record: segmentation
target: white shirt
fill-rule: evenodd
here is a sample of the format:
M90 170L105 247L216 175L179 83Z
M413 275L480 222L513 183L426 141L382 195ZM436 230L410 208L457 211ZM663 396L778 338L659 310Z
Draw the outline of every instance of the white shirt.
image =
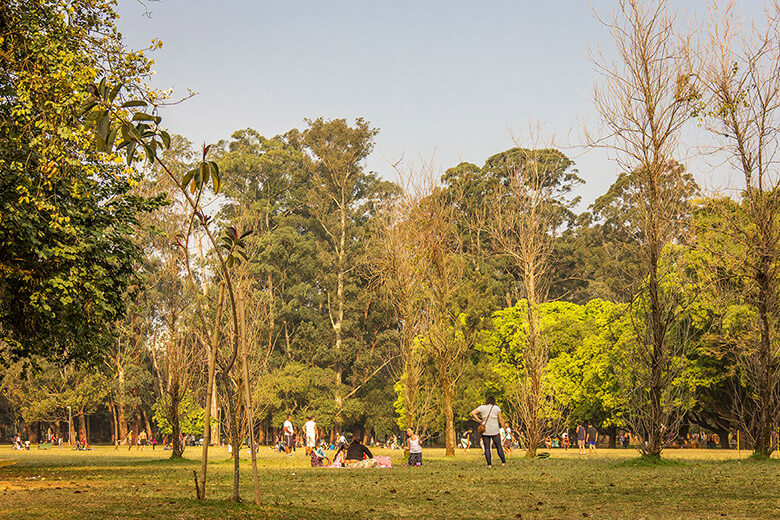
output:
M310 438L312 438L316 437L316 423L312 420L308 420L304 425L305 435Z
M485 431L483 435L491 436L499 434L499 426L498 415L500 411L499 406L495 405L483 404L477 408L479 414L485 426Z
M285 434L292 435L293 433L293 426L291 422L292 421L286 420L283 425L284 431Z

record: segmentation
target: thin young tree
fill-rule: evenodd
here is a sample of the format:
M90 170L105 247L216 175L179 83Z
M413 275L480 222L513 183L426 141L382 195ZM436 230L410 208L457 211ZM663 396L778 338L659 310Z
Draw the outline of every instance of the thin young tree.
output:
M690 45L676 33L675 18L666 0L619 0L612 21L604 21L614 41L618 58L612 62L599 58L593 60L603 80L595 87L594 101L606 131L604 137L588 139L591 146L604 146L614 150L619 166L632 177L628 189L636 214L640 256L638 260L640 267L631 308L636 318L636 347L626 352L624 382L629 399L627 419L635 433L643 439L640 449L644 457L659 459L665 443L675 437L675 427L685 410L684 401L674 394L683 388L674 383L681 370L679 362L685 344L675 332L677 296L674 287L664 283L665 272L662 264L664 248L678 237L684 225L686 199L680 195L685 183L675 181L681 173L675 157L678 152L681 131L690 118L693 92L687 51Z
M727 225L722 231L736 247L724 248L722 254L736 254L729 260L742 280L733 286L743 288L739 297L756 309L754 327L748 330L736 347L740 383L745 386L745 391L736 391L736 414L742 430L759 458L769 458L774 450L772 436L780 424L780 343L777 336L780 311L778 276L780 265L780 175L778 169L780 142L780 3L774 1L767 8L764 22L745 31L740 24L735 2L712 2L710 32L703 57L704 111L715 139L715 153L722 154L742 177L741 212L745 218L725 218Z
M162 118L156 114L157 108L155 97L142 92L146 99L132 99L133 93L128 95L121 84L111 85L105 76L97 85L91 85L90 91L79 110L86 127L94 133L96 146L99 151L112 154L124 154L129 166L141 160L160 167L162 172L174 185L188 211L187 225L180 245L186 257L184 262L193 281L189 256L190 242L195 228L201 231L215 259L215 273L219 280L220 295L226 294L225 302L231 317L230 353L222 366L223 373L233 368L240 354L237 302L233 284L232 266L245 255L243 251L246 233L240 233L230 225L219 235L206 211L205 206L209 185L214 195L220 193L221 177L217 164L208 158L209 146L203 146L201 158L192 169L181 175L163 155L164 150L170 148L172 138L160 125ZM206 391L204 441L200 478L196 478L196 491L198 500L204 500L208 463L208 449L211 438L211 403L214 393L216 354L220 339L219 318L209 334L202 334L202 338L212 337L207 345L209 352L209 373ZM197 313L204 327L208 326L201 308L197 306ZM238 465L234 469L234 481L238 481ZM239 500L235 484L233 499ZM261 502L257 487L255 501ZM218 316L222 309L218 308Z

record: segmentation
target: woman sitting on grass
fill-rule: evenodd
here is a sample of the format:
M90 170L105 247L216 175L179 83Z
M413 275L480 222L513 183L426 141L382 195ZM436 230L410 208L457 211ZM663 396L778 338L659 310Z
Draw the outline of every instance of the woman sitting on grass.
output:
M345 462L346 467L373 467L375 463L372 452L361 442L362 432L358 427L353 433L352 441L347 450L347 454Z
M311 467L329 467L331 464L328 458L322 448L311 449Z
M347 445L345 444L340 445L332 463L329 467L335 468L339 468L344 467L345 459L347 455Z

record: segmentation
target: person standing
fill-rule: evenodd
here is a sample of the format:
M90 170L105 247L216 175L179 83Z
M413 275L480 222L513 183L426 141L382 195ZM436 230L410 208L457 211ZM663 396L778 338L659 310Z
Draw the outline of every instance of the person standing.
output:
M584 426L582 422L578 422L576 431L577 437L577 441L580 455L585 455L585 449L586 431Z
M508 422L504 424L504 436L502 440L505 453L512 454L513 450L513 436L512 431Z
M409 451L408 466L422 466L422 447L420 438L416 435L410 426L407 430L407 447Z
M587 436L587 442L589 453L596 453L596 444L598 440L598 432L596 428L590 423L588 423Z
M316 422L314 421L312 416L309 416L306 423L304 423L304 428L306 455L311 455L311 452L313 452L316 446L317 432Z
M478 431L481 433L485 457L488 468L492 467L491 442L495 447L498 455L504 466L506 461L499 433L500 425L504 423L500 408L495 403L495 398L491 396L487 398L486 403L473 410L470 415L481 425Z
M283 430L285 453L290 457L293 446L294 442L294 431L292 423L292 415L288 414L287 418L283 424Z

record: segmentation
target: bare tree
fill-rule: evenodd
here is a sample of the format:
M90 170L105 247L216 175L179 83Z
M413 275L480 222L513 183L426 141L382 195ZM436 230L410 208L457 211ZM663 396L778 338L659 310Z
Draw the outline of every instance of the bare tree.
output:
M457 299L467 282L467 259L464 253L462 239L457 226L454 200L461 196L454 192L445 194L434 180L433 169L430 168L419 192L418 201L408 216L412 224L414 245L424 293L425 307L428 311L430 323L424 336L420 337L420 345L427 349L435 367L445 425L446 456L454 456L456 440L454 424L453 399L455 386L462 375L467 354L474 341L474 333L465 324Z
M603 80L595 90L595 104L606 130L604 138L589 139L591 146L605 146L615 151L619 165L631 178L629 194L634 206L640 249L640 275L631 308L636 318L636 348L625 356L628 377L623 379L629 399L628 422L644 441L640 448L644 456L658 459L665 443L673 439L675 421L685 410L684 401L673 395L683 387L673 384L681 369L677 362L685 346L672 331L677 317L675 288L665 283L662 256L665 246L677 238L681 228L686 200L680 196L680 182L676 182L680 169L674 158L678 148L681 130L690 118L692 94L687 42L679 38L675 31L675 19L666 0L619 0L612 20L604 22L612 35L617 51L617 59L613 64L601 59L593 59Z
M416 248L414 243L417 232L412 214L419 202L411 190L407 189L397 198L386 201L381 211L375 218L369 261L374 283L381 288L392 304L400 325L399 358L401 362L393 372L401 385L405 412L401 424L404 428L412 428L415 432L424 433L431 421L434 401L432 392L424 392L421 386L428 358L420 340L430 328L430 312L426 307L423 288L424 283L419 256L421 251ZM413 177L404 175L397 170L402 179Z
M498 183L491 197L487 198L479 227L485 230L494 252L507 258L521 278L521 295L526 301L526 329L516 345L517 349L511 356L516 378L510 392L519 421L520 431L526 443L526 456L535 458L537 449L542 446L545 438L560 426L560 410L553 406L554 394L545 376L549 357L549 346L540 329L540 305L547 302L553 263L552 255L555 236L563 221L564 211L577 201L567 201L567 195L579 178L571 171L572 161L556 149L537 147L536 142L540 131L537 127L530 133L534 145L530 149L519 146L502 154L498 167L501 171L493 172L503 181Z
M780 129L780 4L776 0L767 8L765 23L743 32L737 16L735 2L712 2L710 30L703 61L704 111L716 140L716 153L724 153L728 161L743 176L742 209L743 218L727 218L726 233L735 247L728 248L735 253L738 272L745 273L741 297L756 309L755 325L738 344L737 357L740 380L746 391L736 391L736 415L749 442L753 445L756 457L767 458L773 453L772 435L780 424L780 344L777 339L779 309L778 304L778 272L780 257L780 175L777 171Z

